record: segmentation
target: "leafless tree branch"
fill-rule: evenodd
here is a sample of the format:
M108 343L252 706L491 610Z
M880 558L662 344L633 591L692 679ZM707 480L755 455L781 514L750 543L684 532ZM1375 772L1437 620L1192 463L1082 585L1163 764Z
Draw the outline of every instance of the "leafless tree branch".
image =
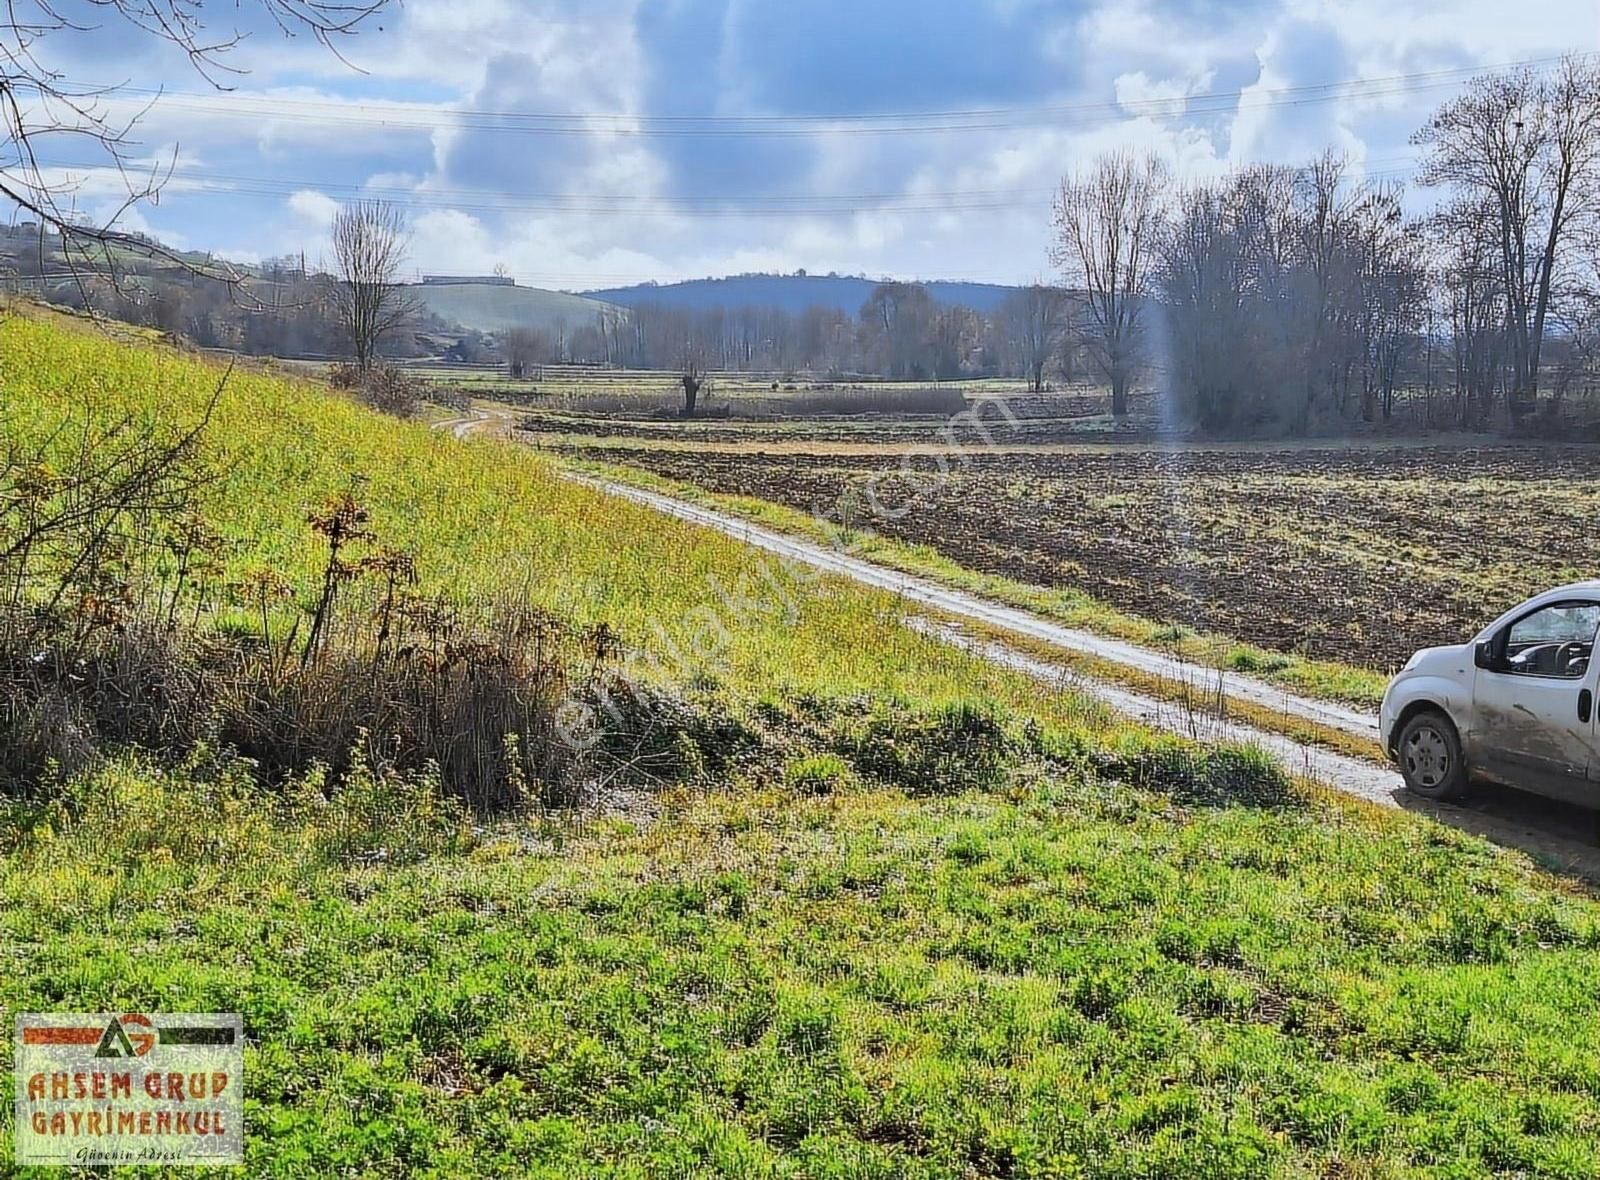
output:
M169 161L139 165L134 131L157 97L121 119L115 113L125 88L79 86L47 64L40 50L52 34L119 27L124 35L159 40L177 48L201 77L217 88L244 71L226 59L246 36L233 27L214 31L205 19L212 8L205 0L78 0L75 9L93 15L87 20L64 11L55 0L0 0L0 203L10 203L14 213L38 225L40 260L53 248L87 300L87 274L116 282L130 259L155 260L237 286L242 276L224 263L199 267L193 260L117 225L136 204L156 203L176 164L176 148ZM389 0L238 0L267 13L286 37L306 33L338 56L337 41L356 32L361 23L385 7ZM125 194L114 208L92 221L74 200L79 185L41 165L38 146L65 140L87 140L124 182Z

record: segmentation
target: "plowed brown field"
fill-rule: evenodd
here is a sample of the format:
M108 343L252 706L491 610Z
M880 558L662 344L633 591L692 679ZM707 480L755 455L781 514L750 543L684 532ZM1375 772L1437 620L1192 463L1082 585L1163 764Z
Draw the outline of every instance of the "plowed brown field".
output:
M971 568L1042 585L1078 587L1118 607L1144 616L1215 630L1277 649L1382 668L1394 665L1419 646L1460 641L1520 597L1562 582L1600 575L1600 448L1501 445L1471 449L1419 448L1267 451L1139 450L1038 455L977 454L949 462L944 476L936 458L862 455L783 455L584 450L586 455L641 467L715 491L757 496L809 511L831 512L844 496L856 521L894 538L927 544ZM873 496L892 514L873 516Z

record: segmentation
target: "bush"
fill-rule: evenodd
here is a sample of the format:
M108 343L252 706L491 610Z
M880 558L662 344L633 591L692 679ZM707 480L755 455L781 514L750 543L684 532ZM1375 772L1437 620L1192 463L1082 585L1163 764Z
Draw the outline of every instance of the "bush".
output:
M353 364L346 362L339 362L330 366L328 372L328 383L336 389L351 390L358 389L362 382L362 374L360 369Z
M87 645L56 641L0 654L0 777L29 783L51 766L68 777L87 769L103 744L128 741L152 748L187 749L204 737L207 710L197 652L174 632L144 617L125 618L119 627L95 633Z
M964 703L949 705L932 712L913 711L895 702L884 712L872 716L858 731L845 739L842 750L863 774L916 795L945 795L970 790L995 790L1004 787L1021 751L1020 743L1011 737L991 707Z
M1258 653L1247 648L1238 647L1230 650L1225 659L1226 666L1235 671L1251 674L1272 674L1284 671L1292 664L1288 657L1274 653Z
M377 366L362 376L356 388L358 399L368 407L399 418L412 418L421 410L422 390L418 382L394 366Z
M358 400L370 408L401 418L411 418L419 412L423 398L423 386L396 366L378 365L364 371L349 362L338 362L328 368L328 381L333 388L354 392Z
M732 713L723 702L705 693L697 697L682 696L643 684L630 684L616 678L587 685L580 698L591 710L598 724L594 749L601 774L659 786L703 784L742 764L755 764L768 749L765 737Z
M783 779L785 788L798 795L813 796L830 795L849 788L855 781L856 777L850 763L833 753L800 757L785 765Z
M73 694L48 685L35 692L23 694L9 684L0 708L0 770L13 777L31 782L49 773L75 777L90 767L98 749L98 734L91 714Z
M1098 772L1105 777L1116 778L1142 789L1167 794L1188 803L1213 807L1240 806L1279 808L1302 806L1304 801L1281 766L1271 756L1255 748L1238 746L1194 747L1175 741L1159 740L1125 752L1102 753L1094 758Z
M81 773L103 750L127 744L177 756L209 742L220 742L252 760L266 779L281 782L324 765L338 781L361 764L409 774L434 770L461 799L478 809L571 802L583 787L583 752L562 740L556 726L560 709L593 668L590 636L529 608L500 603L485 609L480 623L454 622L429 636L413 625L397 625L379 650L363 629L377 613L368 602L313 651L291 650L284 641L247 634L232 637L191 635L136 614L121 629L96 634L76 655L56 646L5 661L0 679L0 773L17 785L34 784L54 765L63 775Z
M213 677L217 738L255 760L271 778L284 778L324 764L340 776L362 761L411 773L435 767L449 788L476 809L495 809L532 801L548 804L569 803L579 791L581 753L559 738L558 712L585 673L584 637L556 619L526 607L496 603L477 624L458 622L433 638L409 627L377 653L360 633L340 634L310 659L237 658L225 674Z

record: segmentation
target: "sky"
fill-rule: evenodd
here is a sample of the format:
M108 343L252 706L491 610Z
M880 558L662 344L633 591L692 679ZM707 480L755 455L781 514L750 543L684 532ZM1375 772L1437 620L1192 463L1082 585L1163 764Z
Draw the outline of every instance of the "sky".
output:
M1150 0L412 0L380 10L332 52L307 36L287 37L253 0L204 8L211 37L245 34L209 83L182 55L95 12L99 28L52 32L34 51L69 81L130 88L105 101L112 115L140 115L131 158L172 171L157 201L127 211L120 225L245 262L303 250L311 262L326 256L330 217L341 201L363 194L404 204L413 230L407 269L416 273L486 273L501 265L527 285L577 290L756 270L1015 283L1049 277L1050 196L1064 175L1119 146L1160 152L1180 177L1200 178L1258 160L1300 164L1331 145L1347 154L1355 175L1405 180L1417 160L1408 135L1474 71L1600 49L1600 18L1591 0L1302 2ZM37 150L86 215L103 217L123 202L125 183L87 143L53 140Z

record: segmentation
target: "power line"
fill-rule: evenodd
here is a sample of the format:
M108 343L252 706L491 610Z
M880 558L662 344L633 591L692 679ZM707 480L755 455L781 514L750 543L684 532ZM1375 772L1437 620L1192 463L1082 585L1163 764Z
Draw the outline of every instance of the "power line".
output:
M834 194L758 194L696 198L644 195L537 193L484 189L412 189L321 181L310 178L245 176L181 168L160 172L162 179L182 182L182 191L223 192L283 199L304 191L386 200L412 208L468 212L701 217L726 219L811 216L851 216L868 212L881 215L1001 212L1045 207L1055 187L925 192ZM104 175L121 175L109 166L50 161L46 167ZM1370 168L1363 174L1370 180L1408 177L1414 165L1404 167Z
M536 208L571 204L633 206L649 209L744 203L779 207L830 202L857 205L868 202L971 200L999 197L1050 196L1054 188L993 190L986 189L914 192L755 194L728 196L725 192L711 199L645 195L583 194L496 189L413 188L332 182L308 178L248 176L181 167L170 170L161 165L150 167L150 172L164 179L206 181L279 190L290 194L308 189L368 197L404 199L417 196L448 201L499 197L518 207ZM40 160L41 167L121 176L120 171L104 163Z
M1473 78L1519 68L1546 70L1563 59L1543 58L1507 63L1338 81L1310 86L1255 90L1248 88L1167 98L954 111L821 115L660 115L621 113L546 113L465 109L299 99L267 95L211 94L132 87L105 87L111 94L161 98L156 112L174 110L237 117L409 130L453 129L515 134L640 137L790 137L819 135L902 135L980 132L1043 126L1087 126L1149 114L1191 118L1268 108L1293 107L1356 99L1391 97L1458 85ZM1600 56L1592 53L1576 55L1586 60Z

